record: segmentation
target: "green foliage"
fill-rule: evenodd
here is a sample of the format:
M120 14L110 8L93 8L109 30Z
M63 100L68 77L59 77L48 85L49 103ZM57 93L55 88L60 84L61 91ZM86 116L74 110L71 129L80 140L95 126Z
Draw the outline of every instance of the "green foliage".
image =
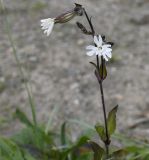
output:
M53 129L47 133L45 133L45 128L38 125L36 134L32 126L30 121L21 110L17 110L18 117L22 123L26 124L26 128L19 133L10 138L4 138L0 137L0 159L3 160L50 160L48 159L57 160L91 160L94 155L94 160L98 159L99 160L103 160L105 153L104 149L98 144L95 142L89 140L91 139L87 136L81 136L74 142L68 137L70 137L67 132L67 123L63 123L59 132L58 133ZM149 146L145 143L137 142L116 134L113 138L118 139L124 144L124 149L116 150L111 153L111 160L148 160L149 156ZM102 138L103 134L103 127L98 123L95 127L98 133ZM83 134L90 134L89 130L88 132ZM93 129L91 129L92 134L93 136ZM93 128L91 127L88 126L88 128ZM22 116L20 119L20 115ZM80 121L80 125L82 125L81 123Z
M62 145L66 145L66 122L64 122L61 127L61 143Z
M51 159L56 160L68 160L66 159L74 160L78 160L78 155L80 160L84 158L87 159L92 156L91 155L91 150L87 147L86 146L89 139L89 138L85 136L81 136L76 142L72 142L68 137L66 131L66 123L62 123L61 130L60 134L57 134L53 129L53 133L49 131L47 134L45 131L45 127L40 127L38 124L35 133L35 128L34 126L23 112L18 109L17 109L15 114L17 118L19 118L20 121L26 125L26 128L24 129L19 133L15 135L11 139L7 139L8 142L13 142L13 145L17 148L12 150L11 146L10 151L11 149L13 154L18 156L20 160L22 160L21 158L22 154L26 156L27 156L26 160L31 160L28 157L30 156L37 160L47 160ZM8 155L3 152L3 155L5 154L6 159L9 160L9 155ZM4 146L3 143L2 144L0 140L0 144ZM10 153L8 150L6 147L6 151ZM12 158L11 153L10 155Z
M99 74L102 80L106 79L107 75L107 73L106 64L104 63L103 62L100 66L99 70Z
M121 150L114 151L112 154L112 158L115 160L125 160L128 154L128 152L124 149L119 149Z
M131 155L129 156L130 158L128 159L133 160L148 160L149 158L149 148L144 147L142 146L143 147L137 146L128 146L130 147L126 147L126 149L129 153Z
M104 154L104 152L105 152L103 148L101 147L96 143L92 141L87 142L90 144L92 149L94 153L94 160L102 160L102 158Z
M116 114L118 107L118 105L115 107L109 112L108 117L108 130L109 136L113 134L116 128Z
M116 134L112 136L115 137L113 138L120 140L124 147L124 150L128 153L124 160L148 160L149 158L149 143L147 142L140 141L136 139L133 138L132 140L129 136L129 138L121 134Z
M99 123L98 122L95 126L95 128L99 136L103 142L106 141L106 136L104 126L103 126Z
M95 68L95 74L99 82L101 83L101 81L105 80L107 76L107 71L105 62L100 65L99 70L97 66L94 62L90 62L90 64L92 64Z
M19 119L20 121L21 122L27 126L27 127L31 127L32 129L33 125L24 112L23 112L18 108L17 108L15 113L15 117Z
M0 137L0 159L3 160L35 160L29 153L21 149L17 144L10 140L2 137Z

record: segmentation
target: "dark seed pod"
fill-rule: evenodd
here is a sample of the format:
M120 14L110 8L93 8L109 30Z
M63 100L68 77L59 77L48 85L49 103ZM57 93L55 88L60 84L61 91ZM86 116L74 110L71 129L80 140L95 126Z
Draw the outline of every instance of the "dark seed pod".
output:
M114 42L106 42L106 43L111 45L112 47L114 44Z
M62 15L57 16L54 21L56 22L54 23L65 23L69 21L75 17L76 16L82 16L83 15L83 11L84 11L82 7L82 5L76 4L74 5L76 5L75 8L66 12L61 14Z
M91 35L93 33L89 31L85 28L85 26L79 22L76 22L76 23L78 27L83 33L87 35Z
M55 23L65 23L69 21L75 17L76 16L76 12L75 14L74 10L69 10L71 11L68 11L62 14L55 18Z
M105 42L106 40L105 35L101 35L103 41Z
M84 11L82 7L82 5L75 3L76 7L74 9L75 13L79 16L82 16Z

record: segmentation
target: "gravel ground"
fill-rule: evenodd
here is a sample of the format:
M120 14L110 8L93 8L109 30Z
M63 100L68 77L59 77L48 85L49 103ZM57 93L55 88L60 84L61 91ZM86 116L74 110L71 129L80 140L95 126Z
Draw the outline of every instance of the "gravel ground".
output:
M11 32L17 48L17 54L20 60L26 74L26 78L31 84L36 106L38 121L45 123L48 119L51 112L56 106L59 110L54 117L54 125L59 127L64 120L76 119L89 124L95 124L96 121L103 120L99 86L93 73L93 67L88 63L95 58L88 58L85 54L85 46L92 42L91 37L83 35L75 25L76 21L80 21L85 24L87 24L86 20L78 17L66 24L60 25L56 25L50 37L46 37L42 32L40 28L40 19L54 17L63 12L73 8L73 3L69 0L40 1L30 0L23 1L17 0L4 0L7 11L8 20L11 27ZM109 110L117 104L119 104L118 119L118 130L122 133L139 137L148 138L149 130L149 52L149 0L95 0L85 0L79 2L86 7L89 14L93 17L93 21L95 25L96 32L100 34L105 34L108 39L115 42L113 53L113 61L108 63L108 76L104 84L104 88L107 110ZM4 15L1 11L0 16L0 107L0 123L1 129L0 134L9 135L16 132L20 129L21 125L18 121L13 119L12 113L15 112L16 107L19 107L31 116L26 90L24 88L24 81L21 77L18 70L7 35L6 28L4 21Z

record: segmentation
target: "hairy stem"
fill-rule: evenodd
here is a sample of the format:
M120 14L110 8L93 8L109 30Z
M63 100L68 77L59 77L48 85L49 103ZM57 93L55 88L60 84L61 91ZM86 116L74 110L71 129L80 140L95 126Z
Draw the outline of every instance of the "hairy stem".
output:
M101 82L103 82L102 80L99 84L100 86L101 96L103 109L104 117L105 128L106 140L105 144L107 156L108 159L109 152L109 148L110 140L108 130L107 120L106 109L104 95L103 87L103 83ZM105 62L102 56L101 59L102 73L101 78L103 78L103 74L104 64Z
M106 141L104 142L105 144L106 154L106 158L110 157L109 156L109 147L110 141L108 131L107 119L106 110L104 95L103 88L103 86L102 81L103 83L102 79L100 82L98 81L99 82L101 95L102 104L104 119L105 127ZM84 8L84 13L89 24L92 32L92 35L94 38L95 32L92 22L90 17L89 19L89 17L85 9ZM103 68L104 68L103 66L105 62L102 56L101 57L102 73L101 80L103 77ZM99 70L99 57L100 56L96 55L96 61L98 72Z

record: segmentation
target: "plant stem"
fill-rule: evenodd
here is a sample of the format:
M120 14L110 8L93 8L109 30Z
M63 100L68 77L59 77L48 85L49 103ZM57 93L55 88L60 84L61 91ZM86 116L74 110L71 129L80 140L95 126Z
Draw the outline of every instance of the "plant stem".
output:
M107 119L106 110L104 95L103 88L103 86L102 81L103 83L102 79L100 82L98 81L99 82L101 95L102 104L104 119L105 127L106 141L104 142L106 151L106 159L110 158L109 157L109 147L110 141L108 131ZM95 34L95 32L92 22L90 17L89 19L89 17L85 9L84 8L84 12L87 20L90 26L92 33L93 38ZM103 77L103 68L104 68L103 66L105 62L102 56L101 57L102 73L101 80ZM98 72L99 70L99 57L100 56L96 55L96 61Z
M8 36L8 38L10 42L10 44L13 50L13 54L15 58L16 62L18 66L18 68L23 79L25 79L25 77L20 61L17 55L17 52L16 47L13 40L10 29L10 27L7 17L5 13L5 7L3 1L4 0L0 0L1 8L2 6L2 12L3 10L6 25L6 29ZM27 91L28 99L30 104L32 115L33 120L35 128L37 127L36 115L35 110L35 106L34 101L33 99L31 90L27 82L26 83L26 79L24 82L26 91Z
M104 96L103 85L103 81L101 80L100 84L99 82L101 94L102 103L104 116L105 126L106 141L105 144L107 157L108 159L109 153L109 148L110 140L108 131L108 127L107 123L108 125L107 120L106 109ZM104 60L102 56L101 55L101 59L102 71L102 76L101 76L103 79L103 70L105 61Z
M110 142L108 132L107 121L106 110L104 96L103 87L102 82L98 84L100 85L101 96L103 109L104 118L105 128L106 140L105 144L106 150L107 159L108 158L109 152L109 140Z

